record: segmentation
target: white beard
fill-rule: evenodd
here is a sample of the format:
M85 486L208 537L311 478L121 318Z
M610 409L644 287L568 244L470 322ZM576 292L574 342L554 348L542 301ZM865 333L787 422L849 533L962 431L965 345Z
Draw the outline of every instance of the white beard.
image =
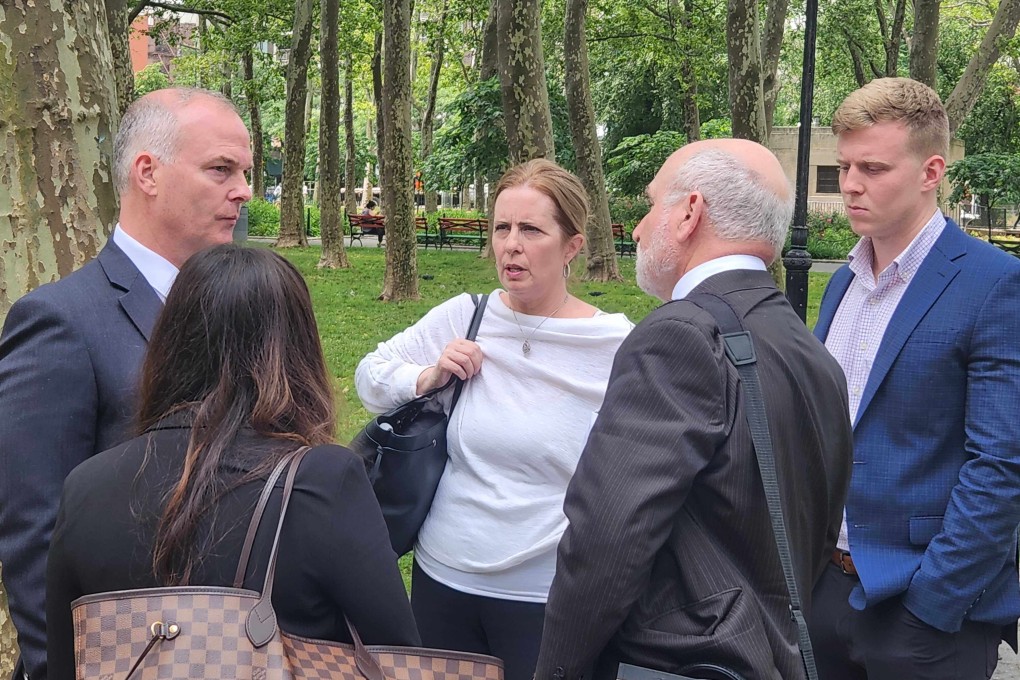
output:
M642 239L637 248L636 277L639 287L648 294L664 301L671 300L672 291L676 283L676 268L679 257L679 245L672 239L668 237L668 223L665 216L662 221L655 227L647 239Z

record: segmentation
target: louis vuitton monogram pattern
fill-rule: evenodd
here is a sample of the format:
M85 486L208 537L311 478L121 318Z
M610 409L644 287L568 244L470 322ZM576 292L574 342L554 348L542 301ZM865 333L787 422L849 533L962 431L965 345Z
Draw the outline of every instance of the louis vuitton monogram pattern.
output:
M83 597L73 604L77 680L124 680L153 638L153 623L176 624L181 628L173 639L158 639L131 676L132 680L212 679L239 680L362 680L366 677L356 666L354 645L289 636L279 631L262 648L255 648L244 629L248 614L259 599L253 591L210 587L180 587L117 592ZM503 663L496 658L473 654L414 648L368 646L368 650L381 666L386 680L503 680Z

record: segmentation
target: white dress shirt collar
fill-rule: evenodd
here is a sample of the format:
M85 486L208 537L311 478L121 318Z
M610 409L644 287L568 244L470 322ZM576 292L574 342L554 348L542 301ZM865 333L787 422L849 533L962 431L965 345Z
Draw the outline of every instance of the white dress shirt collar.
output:
M690 270L681 277L673 289L672 299L676 300L683 299L699 285L710 277L723 272L740 269L765 271L767 268L763 260L755 256L743 254L725 256L704 262Z
M124 231L118 222L112 235L113 241L125 254L138 270L164 303L172 285L179 271L177 267L160 255L143 245Z

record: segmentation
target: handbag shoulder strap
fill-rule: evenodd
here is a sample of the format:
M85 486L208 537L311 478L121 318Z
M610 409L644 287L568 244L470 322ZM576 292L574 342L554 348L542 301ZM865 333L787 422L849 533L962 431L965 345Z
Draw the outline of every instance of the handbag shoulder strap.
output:
M475 303L475 309L465 339L473 341L476 339L478 330L487 304L488 294L484 294L480 296L476 296L472 293L472 298ZM448 416L452 413L458 401L464 386L465 381L458 379L449 410Z
M811 642L793 569L793 562L782 507L771 437L768 425L766 408L760 382L752 335L743 326L732 306L723 297L709 293L695 293L685 298L713 316L720 330L727 358L737 368L745 400L745 410L772 524L774 536L789 594L791 615L797 626L801 656L808 680L817 680L818 676Z
M250 522L240 555L232 587L239 589L243 587L244 578L246 574L255 537L271 493L283 471L295 458L298 454L307 451L309 447L302 447L283 457L274 468L267 479L257 503Z

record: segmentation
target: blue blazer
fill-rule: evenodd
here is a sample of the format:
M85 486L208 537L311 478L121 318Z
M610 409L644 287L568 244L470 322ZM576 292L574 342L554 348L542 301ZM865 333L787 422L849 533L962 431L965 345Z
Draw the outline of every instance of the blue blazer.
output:
M942 631L957 632L964 620L1014 625L1020 615L1020 591L1017 568L1017 533L1020 511L1020 260L968 235L950 220L907 288L886 330L863 392L854 427L854 465L846 509L851 552L862 582L851 594L850 604L859 610L902 593L904 605L919 618ZM824 294L815 334L824 342L836 311L854 276L846 265L834 274Z
M78 463L131 437L136 408L138 374L150 332L163 303L129 259L110 239L96 259L59 281L41 286L18 300L10 309L0 336L0 554L11 613L18 631L22 658L32 680L46 679L45 587L47 551L65 477Z

